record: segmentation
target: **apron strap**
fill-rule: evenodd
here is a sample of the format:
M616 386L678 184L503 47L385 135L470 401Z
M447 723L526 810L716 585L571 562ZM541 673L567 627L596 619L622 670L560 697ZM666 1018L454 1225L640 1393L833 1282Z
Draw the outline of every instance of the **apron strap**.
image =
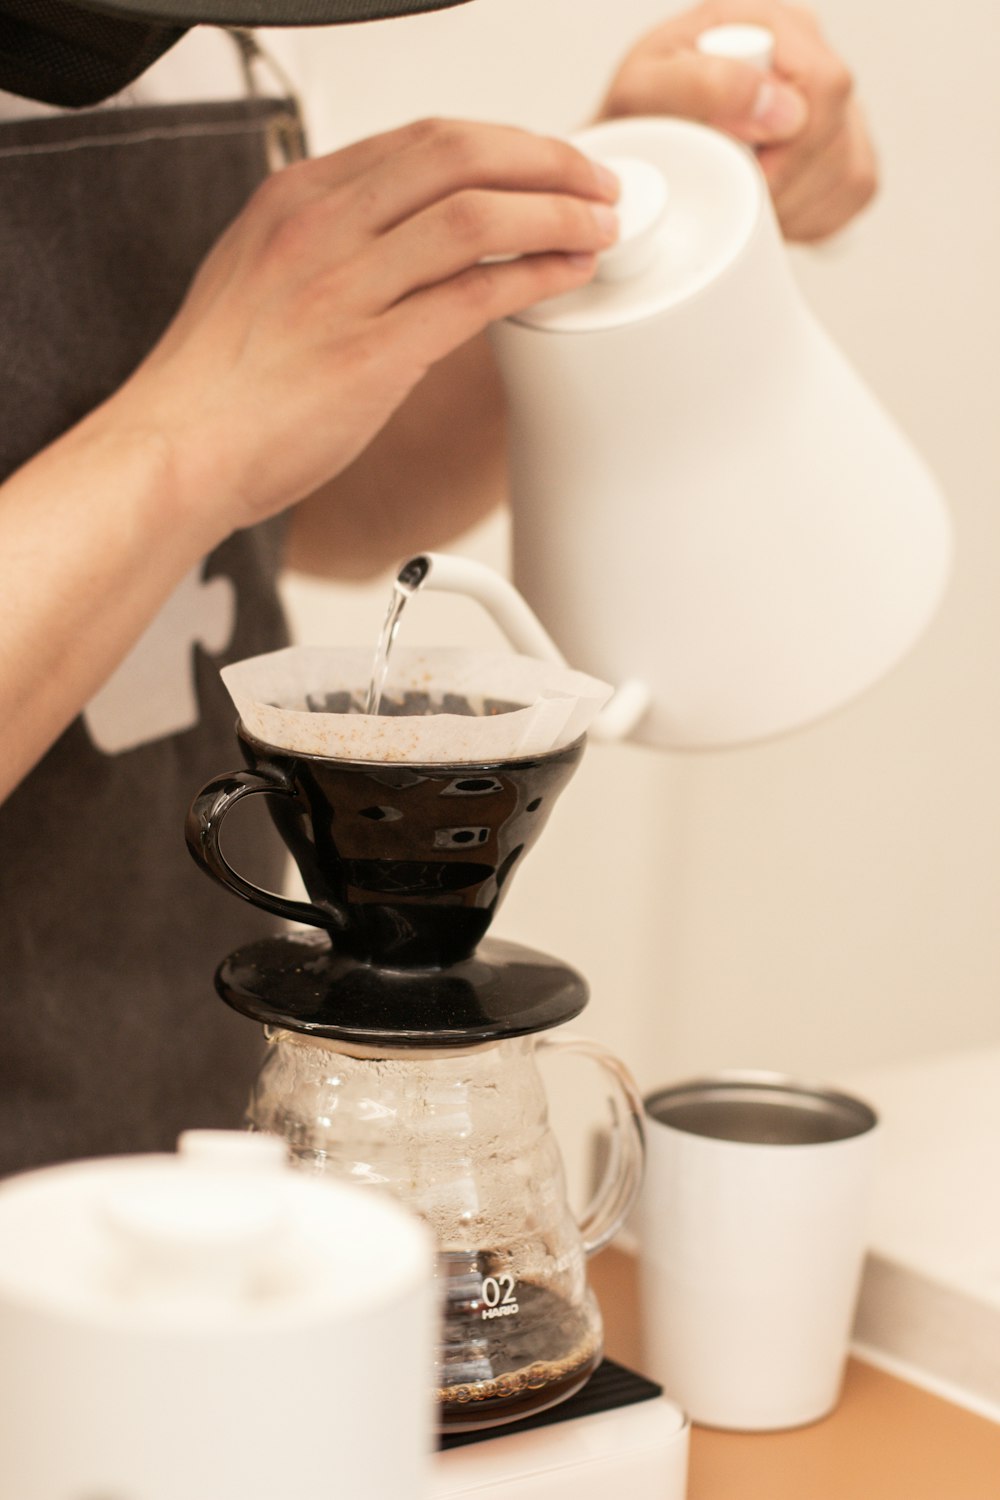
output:
M238 50L247 98L257 99L267 96L272 92L262 87L262 79L278 84L279 94L287 103L294 119L275 120L268 129L268 159L272 172L302 159L307 155L307 150L300 96L290 76L272 51L263 46L252 29L240 27L224 28Z

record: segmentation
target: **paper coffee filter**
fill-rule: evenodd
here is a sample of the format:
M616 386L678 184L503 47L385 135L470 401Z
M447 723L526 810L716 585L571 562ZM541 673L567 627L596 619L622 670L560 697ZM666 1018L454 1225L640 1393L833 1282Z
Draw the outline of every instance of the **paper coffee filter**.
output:
M372 652L366 649L297 646L241 661L223 669L221 674L247 732L267 744L312 755L366 762L481 763L525 757L559 749L582 736L613 692L610 686L573 669L526 656L451 648L394 648L382 700L392 712L372 716L363 712L372 670ZM446 712L427 708L443 702ZM450 702L460 711L447 711Z

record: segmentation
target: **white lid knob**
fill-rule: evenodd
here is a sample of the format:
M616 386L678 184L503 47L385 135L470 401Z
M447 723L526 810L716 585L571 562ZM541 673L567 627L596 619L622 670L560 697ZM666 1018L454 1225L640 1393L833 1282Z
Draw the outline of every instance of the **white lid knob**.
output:
M261 1189L272 1177L254 1179L252 1174L233 1176L228 1170L210 1171L196 1165L171 1173L125 1184L110 1191L104 1201L104 1219L122 1251L120 1292L143 1301L238 1302L261 1295L268 1283L268 1266L286 1225L285 1204L280 1193Z
M639 274L651 264L657 254L657 234L665 215L669 194L667 182L658 168L651 163L638 158L603 156L599 159L616 174L621 185L620 195L615 207L619 221L619 237L615 244L599 255L596 280L606 282L622 281Z
M288 1150L285 1142L278 1136L263 1132L215 1129L191 1129L181 1133L177 1142L178 1153L188 1162L224 1169L250 1169L255 1170L285 1167L288 1163Z
M726 24L707 29L697 38L696 49L704 54L749 63L768 73L773 68L774 42L773 33L765 27L752 24Z
M113 1233L124 1256L119 1291L140 1300L240 1301L260 1294L269 1279L267 1268L289 1223L284 1191L287 1152L284 1142L272 1135L244 1131L201 1129L181 1133L175 1171L150 1174L113 1187L104 1200L104 1223Z

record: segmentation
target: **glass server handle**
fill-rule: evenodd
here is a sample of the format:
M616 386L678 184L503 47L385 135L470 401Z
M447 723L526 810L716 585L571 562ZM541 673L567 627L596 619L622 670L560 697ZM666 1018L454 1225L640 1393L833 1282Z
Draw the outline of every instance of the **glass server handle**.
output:
M622 1226L635 1201L641 1184L645 1157L644 1114L642 1098L637 1085L626 1066L599 1042L573 1034L565 1036L543 1036L538 1039L537 1047L583 1056L598 1065L610 1079L609 1100L615 1122L609 1136L608 1160L601 1180L591 1200L578 1221L585 1254L589 1257L606 1246Z

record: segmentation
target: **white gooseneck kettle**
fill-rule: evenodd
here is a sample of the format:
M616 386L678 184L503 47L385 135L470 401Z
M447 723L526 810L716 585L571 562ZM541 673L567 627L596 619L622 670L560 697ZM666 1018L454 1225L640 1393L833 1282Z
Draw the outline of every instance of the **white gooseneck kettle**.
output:
M660 118L607 122L575 136L576 145L616 167L622 179L621 240L603 257L594 283L495 325L493 336L510 406L514 582L565 656L581 669L627 689L612 722L634 740L670 749L722 746L757 740L815 720L858 694L899 660L924 629L942 594L950 559L950 526L937 486L913 449L811 315L794 283L762 174L751 151L704 126Z

